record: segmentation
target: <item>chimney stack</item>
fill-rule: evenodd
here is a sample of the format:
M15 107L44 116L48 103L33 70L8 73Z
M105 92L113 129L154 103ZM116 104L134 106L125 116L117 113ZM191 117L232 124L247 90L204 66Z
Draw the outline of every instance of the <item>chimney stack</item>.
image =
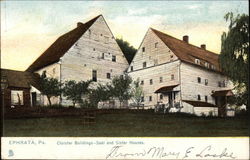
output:
M189 38L186 34L184 37L183 35L183 41L186 41L184 42L189 43Z
M205 44L201 44L201 46L200 47L205 50L206 50L206 45Z
M85 25L81 22L78 22L77 24L77 28L78 27L82 25Z

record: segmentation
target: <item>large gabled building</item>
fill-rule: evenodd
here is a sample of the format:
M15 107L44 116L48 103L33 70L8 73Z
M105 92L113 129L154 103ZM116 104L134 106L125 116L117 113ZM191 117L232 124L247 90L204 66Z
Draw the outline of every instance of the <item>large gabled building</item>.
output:
M144 90L144 95L142 98L143 103L146 108L155 108L159 104L163 104L168 107L172 107L172 111L177 110L188 113L193 113L199 115L206 114L221 115L225 115L226 97L232 95L232 84L228 78L221 72L218 59L218 54L206 50L206 45L202 45L198 47L191 44L189 42L188 36L184 36L182 41L160 31L150 28L147 32L134 58L127 71L128 73L134 80L139 79L140 83Z
M78 22L76 28L61 36L39 57L37 59L34 63L30 65L26 71L33 72L40 74L41 75L44 71L47 76L56 78L63 82L69 80L84 81L88 80L92 80L96 83L106 83L111 81L112 77L123 74L126 70L128 66L128 63L126 59L118 45L114 37L103 16L100 15L96 17L85 23ZM67 101L65 97L60 98L55 96L52 100L53 105L54 104L71 105L71 101ZM42 100L45 105L48 104L47 98L43 96ZM32 91L40 94L38 90L33 86Z

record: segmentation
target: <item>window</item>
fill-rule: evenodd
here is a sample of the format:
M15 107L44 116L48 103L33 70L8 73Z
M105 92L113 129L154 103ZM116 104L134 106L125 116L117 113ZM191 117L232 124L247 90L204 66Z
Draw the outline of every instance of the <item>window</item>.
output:
M141 102L144 102L144 97L141 97Z
M206 95L205 97L205 102L209 101L208 100L208 97Z
M171 75L171 80L174 80L174 74Z
M208 79L205 79L205 85L208 85Z
M23 91L13 90L11 90L11 105L23 105Z
M155 43L155 48L158 48L158 42Z
M222 85L220 81L218 81L218 87L222 87Z
M159 80L161 84L163 81L163 77L160 77L160 80Z
M199 65L200 65L200 60L199 59L195 59L195 63Z
M93 51L95 51L95 48L93 48Z
M94 70L92 72L92 80L95 82L97 82L97 72L98 71Z
M112 61L115 62L116 62L116 56L112 55Z
M197 95L197 99L200 100L201 100L201 96L199 95Z
M111 74L109 73L107 73L106 77L107 75L107 79L111 79Z
M149 101L152 101L152 96L149 96Z
M210 64L207 62L205 62L205 66L206 68L210 68Z
M199 77L197 77L197 82L200 83L201 83L201 78Z
M132 67L131 65L130 70L133 71L133 66Z
M173 57L173 55L170 55L170 59L174 58Z
M153 83L153 79L150 79L150 85L154 84Z
M211 69L215 70L216 68L212 63L211 65Z
M142 85L144 85L144 81L143 80L139 83Z
M160 100L164 99L163 98L163 95L161 93L160 95Z
M145 52L145 47L142 47L142 52Z
M146 66L146 62L143 62L143 68L147 67Z
M102 54L101 58L104 59L105 55L105 53L102 53Z

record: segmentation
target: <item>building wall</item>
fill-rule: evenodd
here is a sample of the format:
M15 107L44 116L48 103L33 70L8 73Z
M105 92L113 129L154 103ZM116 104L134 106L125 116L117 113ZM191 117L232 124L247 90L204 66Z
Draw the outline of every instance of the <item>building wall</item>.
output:
M60 82L61 77L60 70L60 62L56 62L56 63L49 65L40 69L35 72L35 73L39 73L37 74L42 75L44 71L46 72L46 76L49 77L58 79ZM36 92L39 97L41 105L45 105L48 106L49 104L49 102L46 96L42 95L40 97L40 92L36 89L33 87L31 88L31 92ZM60 102L60 97L51 97L51 103L54 104L59 104Z
M179 84L179 65L180 61L178 59L173 53L155 34L150 28L146 34L135 56L128 69L129 75L135 80L139 79L140 81L144 80L144 85L142 85L144 92L144 100L143 105L144 103L145 108L153 108L157 103L157 101L168 102L168 96L164 96L162 100L160 100L160 93L157 99L157 94L153 93L159 88L172 85ZM180 100L180 91L176 96L176 100ZM150 84L150 79L154 80L151 86ZM146 62L146 67L142 67L144 62ZM152 96L152 101L149 101L149 96ZM172 73L174 76L174 80L171 80ZM174 89L179 91L179 86ZM162 82L160 82L160 77L162 77Z
M133 67L133 70L143 69L143 62L146 62L147 67L156 66L154 65L162 64L168 62L173 61L178 59L173 53L155 34L151 29L149 29L146 34L134 58L129 67L128 72L132 71L131 70L131 67ZM143 48L145 48L145 51L143 51Z
M156 90L162 87L167 86L179 84L179 68L180 62L181 61L178 60L171 62L143 69L130 72L128 74L135 80L139 79L140 82L144 80L144 84L142 85L144 93L144 100L143 105L144 103L145 108L154 108L154 104L155 106L159 100L160 102L160 94L158 94L158 98L156 93L154 93ZM162 102L167 103L168 101L168 96L163 96ZM180 101L180 93L179 91L176 95L176 101ZM180 86L178 86L173 89L175 90L180 90ZM153 84L151 86L150 82L150 78L151 79L153 80ZM172 73L174 75L174 79L172 81L171 77ZM152 96L152 101L149 101L149 96ZM160 77L162 77L162 82L160 82Z
M205 101L205 96L209 97L207 102L210 103L215 104L215 98L211 96L213 91L229 89L232 89L232 84L228 79L227 77L217 72L207 70L207 69L197 66L183 62L182 62L180 66L181 81L182 99L185 100L190 100L197 101L198 99L198 94L200 95L201 99L200 101ZM227 83L227 87L218 87L218 82L220 81L224 81L224 79ZM201 77L201 83L198 83L197 77ZM207 85L205 85L205 79L209 80Z
M84 80L82 81L92 80L92 71L95 70L97 71L97 82L93 83L93 87L98 83L106 84L106 83L110 82L113 77L118 75L122 75L127 68L128 67L128 63L117 43L114 37L108 27L103 17L101 15L96 21L72 47L65 54L61 59L61 81L64 82L68 80L74 80L79 81ZM65 105L71 105L71 102L66 100L64 96L61 102ZM112 56L116 56L116 60L114 63L112 60ZM107 73L110 73L111 77L109 80L107 77ZM104 59L102 57L104 53Z

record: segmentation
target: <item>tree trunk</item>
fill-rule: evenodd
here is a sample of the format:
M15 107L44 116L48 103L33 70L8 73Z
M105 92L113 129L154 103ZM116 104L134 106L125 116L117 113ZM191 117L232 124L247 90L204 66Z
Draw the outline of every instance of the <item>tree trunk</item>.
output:
M49 102L49 106L51 106L51 100L50 99L51 97L47 95L47 98Z

